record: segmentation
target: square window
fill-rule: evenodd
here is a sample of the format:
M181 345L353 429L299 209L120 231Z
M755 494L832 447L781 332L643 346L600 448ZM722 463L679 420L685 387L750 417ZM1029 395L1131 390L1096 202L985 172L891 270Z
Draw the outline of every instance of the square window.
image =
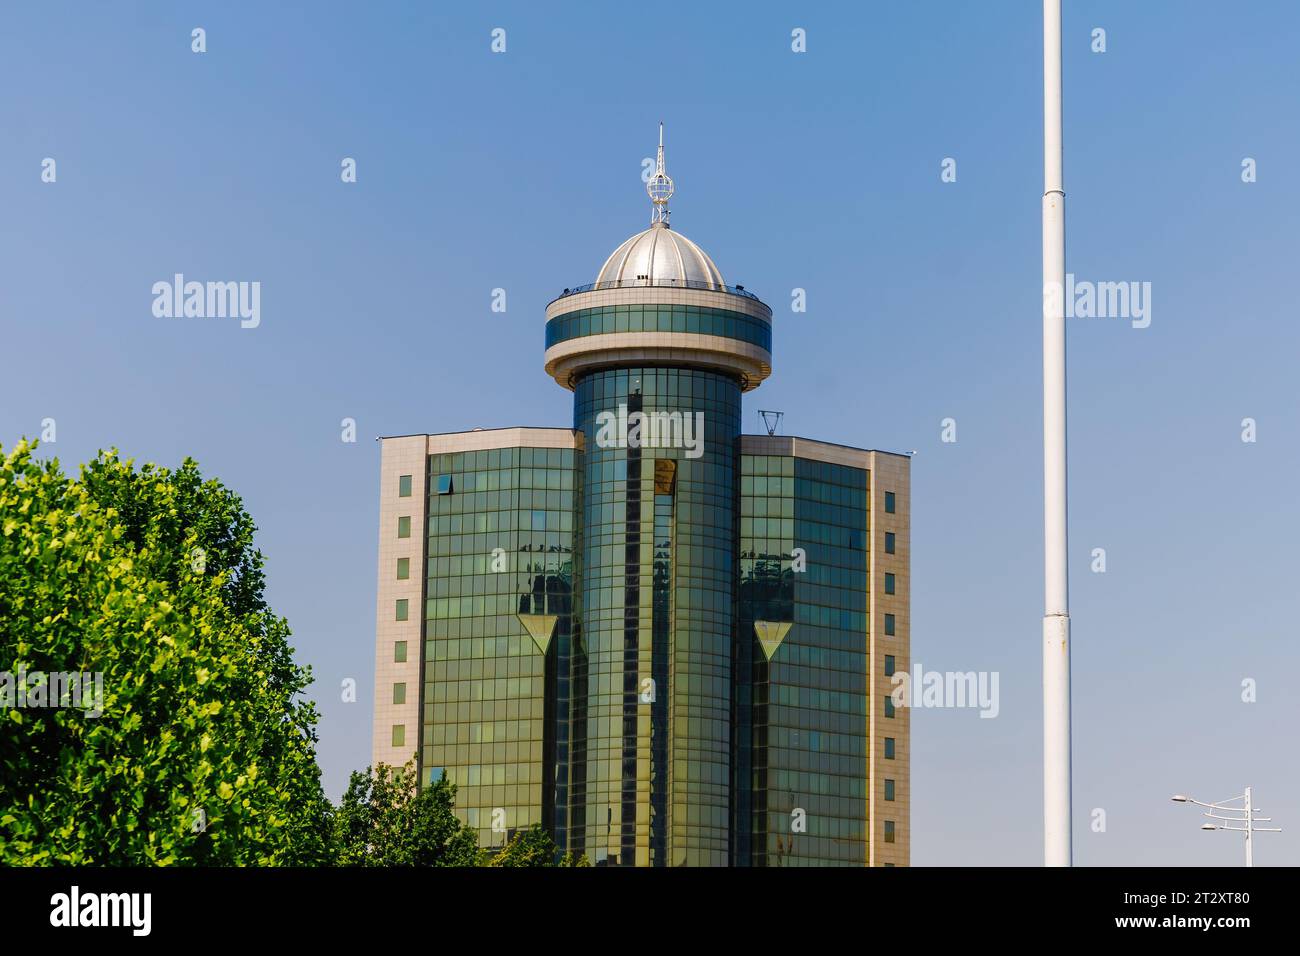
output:
M894 595L896 592L896 582L895 573L885 573L885 593L888 595Z
M535 531L546 531L546 512L543 510L533 510L531 513L531 528Z
M885 552L889 554L894 554L896 546L896 536L894 532L885 532Z
M396 747L403 747L405 744L405 724L392 725L391 738L391 746Z
M890 738L886 737L884 740L884 753L885 759L895 759L895 749L896 745L895 738Z
M412 475L403 475L399 477L399 497L410 497L412 494Z
M395 620L400 621L408 621L409 605L408 599L398 599L396 602L396 613Z
M884 617L885 629L885 636L895 636L896 626L896 619L894 614L886 613Z
M888 820L884 822L884 841L887 843L895 843L895 822Z
M399 558L397 562L397 579L402 580L409 579L410 558Z
M895 780L891 779L885 779L884 784L884 799L887 801L895 801L896 797L895 784Z
M437 487L437 493L441 495L453 494L452 474L442 474L438 476Z
M409 538L411 535L411 518L408 516L402 516L398 518L398 538Z
M884 496L885 500L885 512L892 514L896 512L896 496L894 492L887 491Z
M896 664L896 660L894 655L885 655L885 664L884 666L885 676L891 677L895 674Z
M406 684L402 682L393 684L393 696L392 701L394 705L403 705L406 701Z
M407 661L407 641L398 641L394 643L394 662L399 663L403 663Z

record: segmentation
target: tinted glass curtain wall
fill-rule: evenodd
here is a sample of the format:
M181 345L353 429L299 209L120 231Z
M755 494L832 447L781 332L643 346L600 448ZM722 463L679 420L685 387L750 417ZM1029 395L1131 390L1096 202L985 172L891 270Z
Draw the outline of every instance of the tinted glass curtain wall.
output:
M702 370L646 367L595 372L577 381L574 422L584 447L581 553L582 644L586 674L584 833L570 836L597 863L632 865L726 865L729 847L731 645L733 634L736 456L740 422L740 388L733 378ZM635 413L676 424L654 436L636 433Z
M569 643L572 626L574 459L571 449L504 448L430 457L422 753L423 781L436 780L444 771L457 787L456 804L464 819L478 831L480 846L500 846L517 829L552 821L554 801L567 799L568 723L558 718L568 710ZM545 654L519 619L528 615L556 617Z

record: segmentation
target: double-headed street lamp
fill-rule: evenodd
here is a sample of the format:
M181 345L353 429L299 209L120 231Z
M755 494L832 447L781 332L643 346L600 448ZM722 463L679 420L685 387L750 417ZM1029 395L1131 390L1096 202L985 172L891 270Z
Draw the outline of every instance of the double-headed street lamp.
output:
M1181 794L1170 798L1175 802L1196 804L1209 810L1204 816L1214 819L1245 825L1237 826L1209 823L1202 825L1201 829L1206 831L1225 830L1245 832L1246 866L1253 867L1252 836L1254 832L1281 832L1281 828L1270 828L1255 826L1256 821L1271 822L1271 818L1256 816L1258 809L1253 807L1251 796L1251 788L1247 787L1244 794L1213 803L1205 803ZM1213 811L1223 811L1236 815L1232 816L1224 816ZM1242 807L1232 806L1238 802L1244 802Z

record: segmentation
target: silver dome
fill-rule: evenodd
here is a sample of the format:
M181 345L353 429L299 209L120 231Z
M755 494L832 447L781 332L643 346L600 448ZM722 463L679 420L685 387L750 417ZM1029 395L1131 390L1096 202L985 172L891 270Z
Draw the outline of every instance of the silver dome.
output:
M654 222L650 228L626 240L608 258L596 278L596 288L661 285L725 291L725 284L719 270L709 256L687 237L670 229L665 222Z

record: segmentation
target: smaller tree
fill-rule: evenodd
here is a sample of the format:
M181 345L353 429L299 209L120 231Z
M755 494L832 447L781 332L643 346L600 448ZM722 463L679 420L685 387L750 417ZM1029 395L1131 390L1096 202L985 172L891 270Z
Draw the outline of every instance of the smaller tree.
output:
M556 867L557 847L548 831L538 823L529 828L520 831L487 863L490 867ZM571 852L564 854L558 865L565 867L591 866L585 855L575 857Z
M338 864L345 866L477 866L483 861L475 832L457 819L453 811L456 788L444 774L429 786L420 789L413 761L400 769L382 764L351 775L348 789L334 817Z
M497 867L550 867L555 865L557 848L549 833L540 824L535 824L527 829L518 831L491 859L487 865Z

